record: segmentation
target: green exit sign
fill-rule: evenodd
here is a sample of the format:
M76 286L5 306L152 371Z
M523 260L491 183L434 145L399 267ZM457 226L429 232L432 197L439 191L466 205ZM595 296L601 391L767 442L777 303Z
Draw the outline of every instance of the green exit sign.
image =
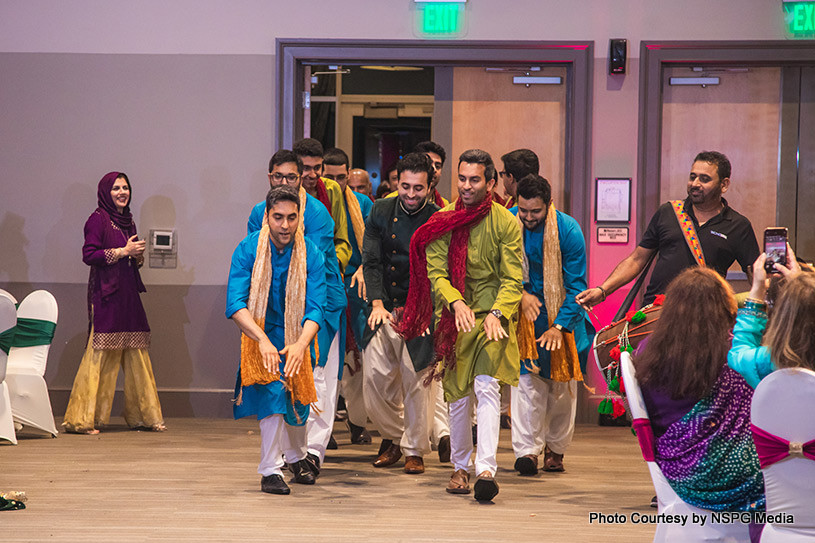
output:
M810 38L815 37L815 1L785 1L783 3L785 22L786 27L790 36L796 38Z
M415 0L417 7L417 29L419 34L425 37L445 38L459 37L464 34L466 6L466 2L456 1L427 1Z

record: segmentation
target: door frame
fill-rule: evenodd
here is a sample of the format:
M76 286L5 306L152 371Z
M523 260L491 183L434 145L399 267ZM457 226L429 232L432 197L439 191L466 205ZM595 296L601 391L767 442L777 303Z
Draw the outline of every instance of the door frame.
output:
M662 110L664 70L668 67L680 65L697 65L775 67L815 65L815 41L811 40L796 41L641 41L640 52L639 124L637 183L637 224L646 225L660 204L661 153L662 146ZM786 153L780 152L778 195L776 215L779 224L786 223L795 224L795 217L790 217L790 210L782 207L781 202L795 200L795 188L797 184L798 168L797 162ZM784 152L784 145L791 145L791 137L797 141L798 113L782 107L781 130L779 144ZM645 228L640 228L636 238L640 240Z
M277 92L275 112L277 124L275 142L277 148L290 147L302 134L302 109L299 105L304 95L302 71L304 64L346 64L381 63L389 65L413 65L454 67L469 66L549 64L554 63L567 66L566 139L564 173L564 193L566 209L582 226L587 239L591 215L591 130L594 41L473 41L310 39L291 39L277 38L276 43L276 61L275 88Z

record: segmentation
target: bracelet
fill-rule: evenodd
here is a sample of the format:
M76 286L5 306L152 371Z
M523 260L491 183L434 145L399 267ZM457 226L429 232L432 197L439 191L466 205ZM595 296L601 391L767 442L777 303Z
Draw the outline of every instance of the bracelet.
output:
M601 286L597 286L594 288L600 289L603 295L603 299L604 301L607 297L607 293L605 289Z

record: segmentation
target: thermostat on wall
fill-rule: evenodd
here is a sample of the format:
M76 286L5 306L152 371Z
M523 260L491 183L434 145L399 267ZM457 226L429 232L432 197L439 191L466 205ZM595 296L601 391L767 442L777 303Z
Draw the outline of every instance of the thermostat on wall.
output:
M160 251L172 251L174 247L174 230L151 230L151 246L153 250Z
M150 242L148 250L150 268L177 268L177 260L178 244L175 229L151 229L149 238Z

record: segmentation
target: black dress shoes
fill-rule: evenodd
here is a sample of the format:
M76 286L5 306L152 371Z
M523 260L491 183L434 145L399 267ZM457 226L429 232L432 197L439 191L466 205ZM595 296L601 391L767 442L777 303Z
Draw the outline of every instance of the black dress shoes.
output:
M310 485L315 484L315 476L311 470L308 461L304 459L291 464L291 469L294 475L294 482L300 484L308 484Z
M261 490L266 493L282 495L286 495L290 494L290 489L280 474L273 474L268 476L263 476L261 480Z
M349 419L348 424L350 432L350 440L352 444L369 444L373 441L368 431L364 427L353 424Z
M442 436L439 440L437 448L438 455L440 463L449 463L451 458L451 452L450 435L445 435L447 436Z
M320 462L319 457L312 453L308 453L306 457L303 461L312 473L315 479L319 476L320 472Z

